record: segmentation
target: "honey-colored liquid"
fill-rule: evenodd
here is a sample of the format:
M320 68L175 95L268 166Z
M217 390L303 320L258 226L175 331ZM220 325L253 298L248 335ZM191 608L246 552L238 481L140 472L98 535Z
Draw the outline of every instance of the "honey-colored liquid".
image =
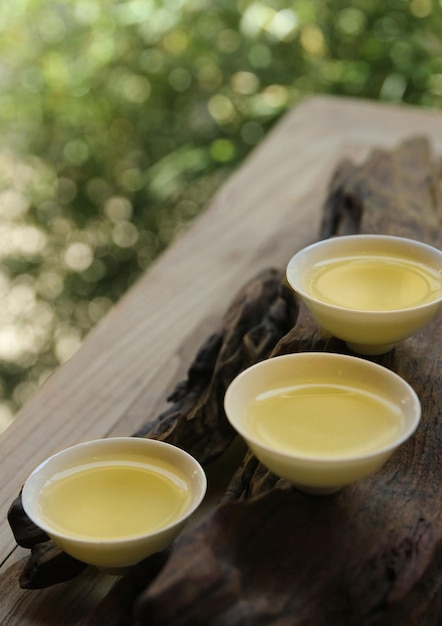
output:
M164 527L179 517L190 497L188 482L168 471L137 463L125 464L102 462L81 467L62 474L49 481L42 490L41 499L41 514L53 528L66 532L73 536L103 539L113 539L137 535Z
M306 289L312 296L331 304L352 309L375 311L386 311L410 308L430 302L439 297L442 289L440 275L427 268L406 258L368 256L364 258L358 257L335 258L316 264L306 278Z
M399 409L368 392L343 385L325 385L307 384L305 385L273 390L258 397L249 404L246 417L250 434L257 440L280 451L318 457L335 457L350 456L375 450L391 443L400 431L402 419Z

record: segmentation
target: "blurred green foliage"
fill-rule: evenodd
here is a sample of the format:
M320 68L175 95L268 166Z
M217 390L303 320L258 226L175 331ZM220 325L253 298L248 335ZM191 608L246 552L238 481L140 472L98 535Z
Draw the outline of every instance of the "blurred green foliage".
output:
M354 0L350 6L345 0L239 0L3 0L0 6L0 262L0 431L58 364L70 357L86 334L148 265L205 206L212 194L283 113L308 94L328 93L437 107L442 103L442 11L440 2L429 0Z

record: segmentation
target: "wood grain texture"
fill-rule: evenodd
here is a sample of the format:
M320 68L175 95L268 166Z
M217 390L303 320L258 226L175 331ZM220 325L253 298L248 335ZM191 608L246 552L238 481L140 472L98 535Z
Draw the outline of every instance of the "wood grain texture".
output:
M404 138L414 134L430 135L436 154L442 154L442 116L437 112L358 101L320 97L307 100L283 118L244 164L216 195L208 208L195 222L158 260L89 336L74 357L56 372L24 408L11 426L0 438L0 457L2 461L0 484L0 623L24 626L28 624L73 624L105 595L113 580L88 570L74 583L63 583L49 590L23 591L18 588L17 577L24 554L16 545L6 519L7 510L29 472L42 460L56 450L81 441L114 434L130 434L166 407L166 398L187 369L197 345L216 327L233 294L250 278L265 267L283 267L296 251L316 239L328 182L338 163L345 157L361 161L375 147L391 148Z

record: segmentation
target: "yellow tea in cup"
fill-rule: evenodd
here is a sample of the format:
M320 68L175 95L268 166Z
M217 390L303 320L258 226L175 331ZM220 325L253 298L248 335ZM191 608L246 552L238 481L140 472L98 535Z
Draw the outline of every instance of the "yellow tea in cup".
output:
M173 522L182 515L190 499L190 487L188 481L176 472L172 473L165 468L134 462L101 462L85 464L58 474L47 482L42 489L39 506L42 518L56 531L78 537L98 539L113 539L138 535L152 532Z
M385 311L406 309L422 305L437 299L441 294L441 283L439 273L404 256L390 257L386 255L360 255L339 257L324 260L313 265L306 275L305 286L310 295L330 304L358 310L375 311Z
M329 458L351 456L372 451L388 445L397 437L403 426L403 419L398 407L385 401L371 392L343 384L306 384L274 389L261 394L248 403L246 410L246 419L249 434L263 444L279 451L315 457L325 457Z

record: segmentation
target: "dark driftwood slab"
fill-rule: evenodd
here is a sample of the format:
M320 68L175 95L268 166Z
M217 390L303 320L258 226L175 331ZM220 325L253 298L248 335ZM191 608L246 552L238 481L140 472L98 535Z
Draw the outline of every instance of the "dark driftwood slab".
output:
M371 359L395 371L412 384L422 400L423 418L416 435L406 443L377 474L332 496L316 497L303 494L266 470L249 452L239 467L219 506L198 524L188 527L172 546L171 552L144 561L124 576L83 624L126 624L230 626L248 625L303 626L439 626L442 622L441 568L442 564L442 465L440 458L442 431L440 408L442 404L441 367L442 311L426 328L385 355ZM320 238L362 232L408 236L441 247L442 212L439 197L439 173L425 138L414 138L390 152L375 150L364 164L342 163L331 182ZM207 461L223 451L233 436L222 420L222 394L234 370L230 370L222 385L211 385L209 371L201 389L197 390L205 375L196 358L195 372L171 397L173 404L189 394L184 413L175 405L141 434L184 441L199 458ZM345 344L321 333L304 309L293 315L293 324L281 334L271 332L264 351L256 350L262 328L274 327L274 312L293 308L279 294L270 307L272 315L264 314L264 325L257 321L240 342L240 354L251 339L253 359L291 352L318 350L346 352ZM197 402L210 387L214 400L205 413ZM207 456L197 436L212 442L213 447ZM211 354L211 343L217 344L216 334L202 351ZM189 436L187 440L186 415L190 416ZM251 362L241 356L241 368ZM217 359L205 359L213 369Z
M378 360L410 380L420 395L428 398L423 402L424 420L415 438L402 447L379 473L330 497L314 497L302 494L269 473L251 456L245 462L232 490L233 497L242 501L226 502L199 526L182 535L163 571L140 598L137 607L138 623L167 624L222 624L233 626L242 624L333 625L393 624L420 625L440 624L442 615L440 580L442 525L440 511L442 468L434 465L440 454L440 391L433 386L429 394L425 381L438 381L441 359L416 373L417 364L427 357L417 341ZM429 328L427 338L431 342L433 335Z
M440 462L442 389L440 384L442 323L441 314L421 332L398 345L393 351L374 360L395 371L412 384L422 400L423 418L415 437L407 442L377 474L330 497L305 496L266 471L250 454L244 462L225 496L236 501L222 503L212 516L180 536L165 567L137 601L133 623L169 624L258 625L380 625L435 626L442 622L441 566L442 562L442 522L440 508L442 493L442 466ZM324 215L322 237L357 232L385 233L412 237L440 246L442 212L438 197L438 180L427 142L417 137L390 153L377 150L361 168L345 163L334 178ZM306 315L301 314L295 327L278 345L273 354L312 349L346 351L341 342L323 337Z
M373 233L393 235L418 239L431 245L440 246L441 239L440 166L433 156L428 140L423 137L414 137L399 145L395 150L389 151L378 149L373 151L365 163L358 167L346 160L338 168L331 183L323 215L321 238L356 233Z
M283 270L265 270L241 290L228 309L217 332L212 335L201 348L189 370L187 379L180 383L168 399L172 404L168 410L137 434L169 442L185 449L199 460L202 465L206 465L224 453L236 435L224 414L223 401L226 389L235 376L248 366L269 357L276 344L295 325L298 314L298 302L285 280Z

